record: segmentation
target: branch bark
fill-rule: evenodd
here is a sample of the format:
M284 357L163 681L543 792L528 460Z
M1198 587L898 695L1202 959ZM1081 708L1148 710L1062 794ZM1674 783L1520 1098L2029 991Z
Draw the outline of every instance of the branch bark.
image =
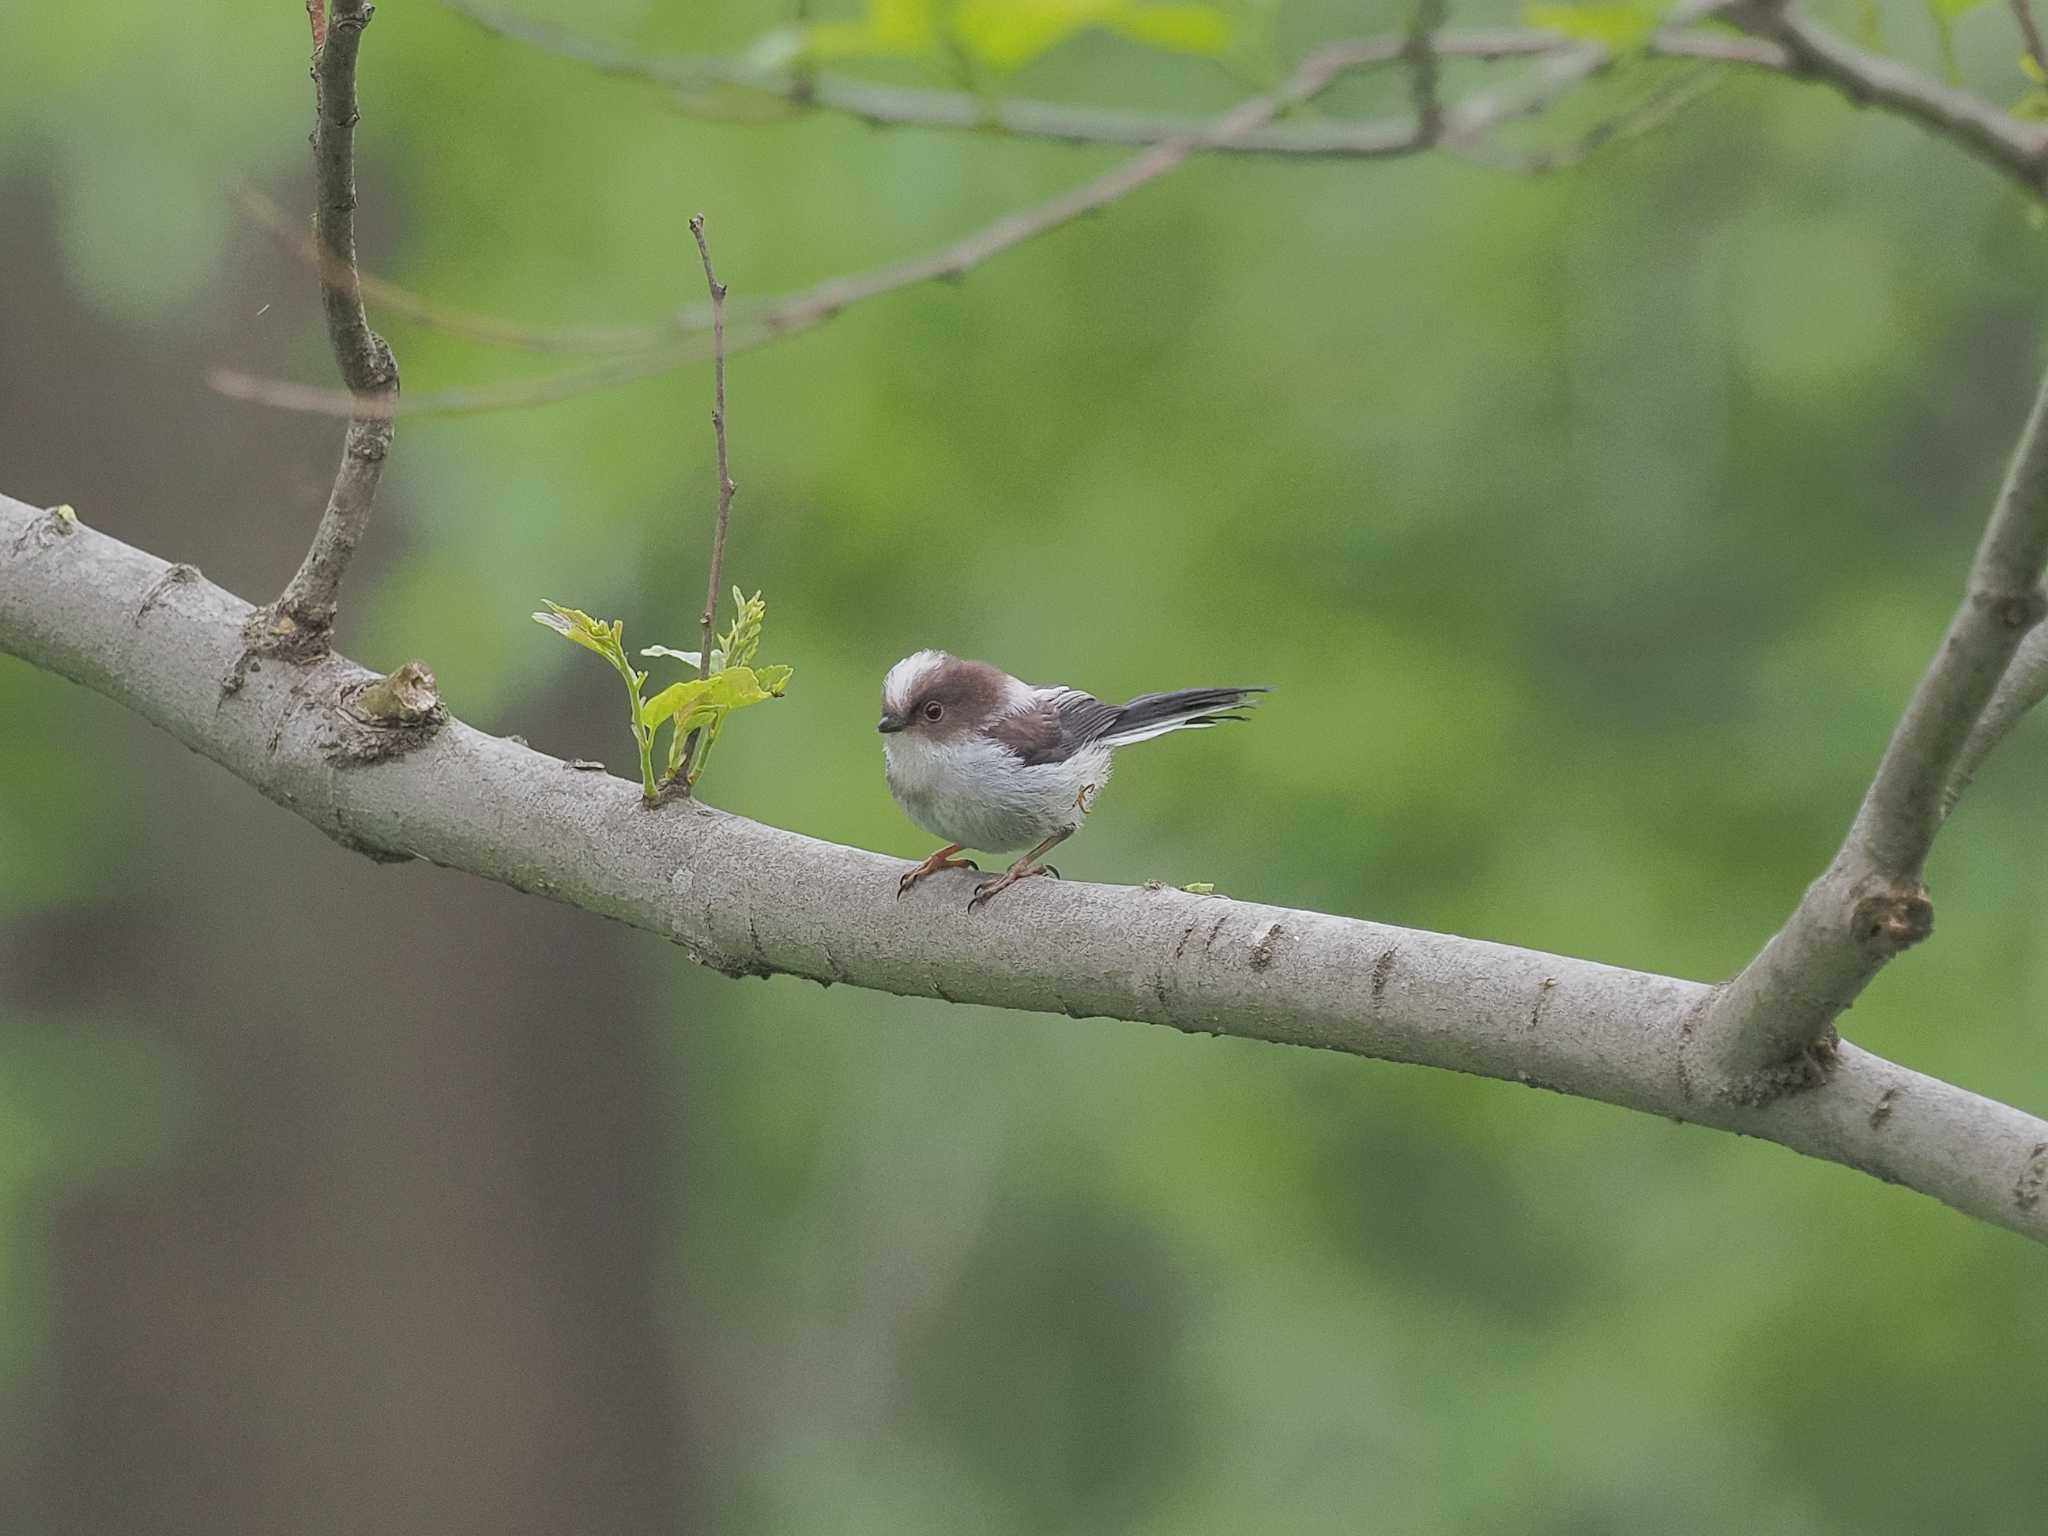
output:
M340 585L369 520L393 434L392 409L399 385L392 349L368 324L358 274L354 219L356 205L353 144L357 120L356 66L362 34L375 9L365 0L333 0L331 16L315 50L312 73L316 88L315 164L317 191L315 225L321 293L331 345L352 406L338 473L306 557L278 599L258 622L257 640L287 651L324 646L334 623Z
M1961 774L1966 777L1997 738L1981 739L1979 726L2024 640L2048 610L2040 584L2048 556L2048 378L2044 376L1973 563L1962 601L1890 739L1869 789L1835 858L1757 957L1707 1004L1689 1028L1692 1055L1717 1092L1760 1098L1804 1085L1833 1041L1833 1024L1887 961L1931 933L1933 909L1922 881L1924 866ZM1982 745L1976 759L1969 758L1974 738Z
M1916 1189L1972 1215L2048 1243L2048 1122L1843 1045L1812 1091L1759 1104L1694 1093L1681 1060L1681 1030L1709 993L1702 984L1467 939L1182 892L1043 881L1018 891L1009 921L970 919L943 880L926 896L893 898L901 863L681 802L648 813L634 784L586 772L452 720L390 752L364 753L341 699L374 676L341 657L255 670L240 694L222 700L213 681L238 650L248 604L100 533L0 496L0 648L128 706L340 841L386 859L422 858L621 920L669 939L730 976L785 974L915 996L1080 1016L1106 1016L1451 1069L1528 1084L1764 1139Z

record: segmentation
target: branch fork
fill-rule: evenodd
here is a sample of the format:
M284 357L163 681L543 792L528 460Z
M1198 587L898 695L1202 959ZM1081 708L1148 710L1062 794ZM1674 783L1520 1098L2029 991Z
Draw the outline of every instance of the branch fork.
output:
M2048 611L2041 585L2048 558L2048 377L2044 377L1983 534L1961 603L1894 732L1835 859L1757 956L1688 1020L1681 1047L1687 1081L1737 1102L1760 1102L1815 1081L1807 1067L1835 1039L1836 1022L1887 962L1931 935L1935 913L1922 875L1939 829L1977 765L2029 704L2048 692L2048 649L2026 645Z

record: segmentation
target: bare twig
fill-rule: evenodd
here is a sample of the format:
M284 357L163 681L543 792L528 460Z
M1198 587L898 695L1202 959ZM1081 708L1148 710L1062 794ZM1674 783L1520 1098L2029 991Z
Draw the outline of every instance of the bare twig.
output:
M1977 727L2024 639L2048 610L2039 582L2048 559L2048 377L2044 377L1973 563L1965 594L1931 663L1908 702L1841 848L1780 929L1742 972L1722 989L1689 1028L1693 1049L1719 1091L1765 1097L1806 1083L1809 1052L1827 1049L1835 1021L1890 958L1928 936L1934 915L1921 876L1944 814L1945 799Z
M689 220L689 227L698 247L709 293L713 320L714 404L711 420L714 427L718 481L716 518L708 568L706 600L701 619L702 639L699 674L708 673L717 605L721 591L722 566L732 498L736 489L729 473L726 416L724 303L728 289L716 277L706 238L704 216L698 213Z
M732 975L780 974L1005 1008L1113 1017L1484 1074L1760 1138L1903 1185L2042 1243L2048 1239L2048 1122L1844 1044L1819 1088L1761 1105L1689 1094L1678 1057L1682 1023L1708 992L1698 983L1436 933L1174 891L1048 881L1017 891L1019 921L976 923L946 893L896 902L900 862L706 809L690 817L645 816L639 785L571 766L453 720L367 771L335 771L332 710L305 707L375 677L339 656L300 676L269 669L250 676L248 708L221 710L192 676L208 676L235 651L248 606L196 576L146 615L147 644L136 644L134 615L170 569L162 561L84 526L48 543L24 536L44 520L38 509L0 497L0 648L131 708L324 832L385 857L419 857L622 921L683 946L694 959Z
M729 472L726 417L724 304L728 289L716 277L706 238L704 215L696 214L688 222L698 248L709 293L713 326L714 405L711 419L714 427L718 482L716 517L708 565L706 597L701 619L700 676L708 675L711 665L716 611L722 588L722 567L735 486ZM683 749L680 781L686 794L694 773L702 728L691 731Z
M354 221L355 187L353 140L357 120L356 65L361 36L374 10L367 0L334 0L324 39L315 55L316 117L314 144L317 190L315 233L322 256L320 282L330 341L352 406L341 462L318 528L300 568L252 633L252 643L293 651L322 649L332 628L340 583L368 522L393 433L392 408L398 389L397 367L389 346L369 327L357 273Z
M2010 0L2010 8L2023 38L2027 55L2033 62L2037 70L2048 73L2048 50L2044 50L2043 38L2031 8L2030 0Z

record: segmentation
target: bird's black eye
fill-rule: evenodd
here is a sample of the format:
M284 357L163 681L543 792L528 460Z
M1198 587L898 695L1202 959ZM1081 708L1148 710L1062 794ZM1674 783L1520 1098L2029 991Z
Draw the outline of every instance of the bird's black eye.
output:
M937 700L927 702L923 707L922 714L925 720L932 722L938 722L942 717L944 712L942 704Z

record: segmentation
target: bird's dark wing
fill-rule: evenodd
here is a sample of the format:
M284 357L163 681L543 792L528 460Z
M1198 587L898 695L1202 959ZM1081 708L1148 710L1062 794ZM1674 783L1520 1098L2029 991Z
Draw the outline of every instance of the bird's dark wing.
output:
M989 736L1029 766L1061 762L1103 735L1115 723L1119 710L1077 690L1047 688L1036 693L1028 704L995 720L986 728Z
M1030 704L995 721L988 728L989 735L1028 765L1062 762L1090 745L1121 746L1185 728L1199 728L1242 717L1223 712L1253 703L1264 688L1204 688L1141 696L1122 706L1108 704L1078 689L1048 688L1037 693Z

